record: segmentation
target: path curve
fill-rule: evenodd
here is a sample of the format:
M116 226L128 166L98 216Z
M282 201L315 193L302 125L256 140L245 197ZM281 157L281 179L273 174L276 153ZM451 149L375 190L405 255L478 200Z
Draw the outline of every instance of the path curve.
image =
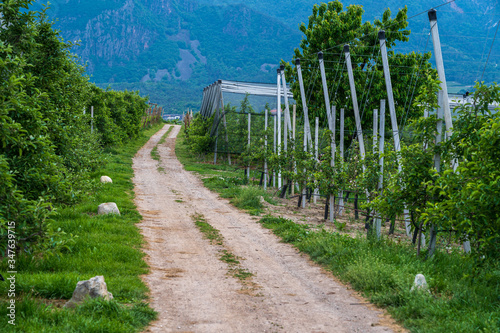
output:
M158 171L158 162L152 159L150 152L171 125L166 125L149 140L133 159L136 204L144 219L139 225L147 243L144 249L151 272L143 278L151 290L152 307L159 312L158 320L148 328L148 332L373 332L398 332L397 326L391 326L382 313L365 304L323 270L288 244L281 243L277 237L257 223L255 218L231 206L228 202L206 188L196 176L184 170L175 155L175 139L181 126L175 125L164 144L157 146L164 172ZM253 281L257 286L254 293L245 292L240 282L227 274L227 264L219 260L218 248L206 240L195 225L192 216L197 213L203 215L208 223L220 231L229 250L241 258L243 267L254 274Z

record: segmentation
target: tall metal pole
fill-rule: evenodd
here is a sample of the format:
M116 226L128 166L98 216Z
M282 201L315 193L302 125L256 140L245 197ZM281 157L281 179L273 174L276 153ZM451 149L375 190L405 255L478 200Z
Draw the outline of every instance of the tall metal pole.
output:
M300 59L296 59L296 66L298 77L300 90L303 109L304 119L304 143L305 151L307 151L307 148L308 142L311 142L311 135L309 127L309 123L308 110L306 100L304 87L301 68L300 61Z
M318 58L322 82L323 91L325 103L325 108L327 116L328 124L329 128L331 126L330 115L330 102L327 84L325 69L324 64L323 54L324 53L320 52L317 54ZM331 127L329 131L333 131Z
M265 191L267 188L268 175L267 156L264 160L264 182L263 187ZM267 138L268 118L268 110L266 106L265 111L265 150L267 155L267 149L268 143Z
M373 154L375 154L378 140L378 135L377 131L378 123L378 111L379 110L375 109L373 111L373 132L372 136L373 144ZM385 105L385 99L384 101L384 107Z
M291 127L292 127L291 123L289 106L288 95L288 90L286 82L285 71L285 66L281 64L280 68L282 85L283 87L283 92L285 104L285 125L284 125L286 130L284 135L290 137Z
M380 104L380 127L379 134L380 132L379 149L379 159L380 173L379 177L378 188L379 192L381 192L383 187L383 180L384 160L383 156L384 152L384 148L385 126L385 107L386 101L381 99ZM375 227L376 235L377 239L380 239L381 233L381 219L378 215L375 219ZM374 214L377 215L376 211Z
M221 92L221 100L220 100L223 113L223 122L225 130L225 139L228 152L227 151L228 165L231 165L231 156L230 152L228 136L227 125L225 110L224 105L223 96Z
M340 140L339 147L340 155L340 159L343 164L344 158L344 108L341 108L340 113ZM339 200L339 215L342 215L344 206L343 195L343 190L340 191Z
M315 140L314 151L315 157L317 164L319 161L319 117L315 117ZM319 194L319 188L315 188L313 198L313 203L316 204L317 202L317 197Z
M365 150L363 138L361 122L358 105L355 84L350 54L349 47L347 43L344 47L343 51L345 55L349 79L351 94L352 99L356 125L356 129L360 150L361 158L364 159L365 157ZM365 167L363 163L363 170Z
M300 59L296 59L296 65L299 82L300 89L303 109L304 115L304 141L303 139L304 145L304 152L307 152L308 148L308 132L309 128L308 109L306 103L305 93L304 88L300 63ZM305 180L302 186L302 207L305 208L306 194L307 188L306 190L306 185Z
M251 140L251 114L249 111L248 116L248 151L250 150ZM247 179L250 179L250 162L247 166Z
M445 72L442 54L437 21L437 14L435 9L431 9L428 13L429 20L431 29L431 33L434 49L434 53L438 75L440 82L440 87L443 94L442 106L444 115L444 120L445 122L447 135L448 137L452 135L452 119L450 110Z
M275 155L277 152L276 138L277 134L277 125L276 118L277 120L277 116L276 114L273 118L274 133L273 142L273 150ZM273 187L276 187L276 172L273 168Z
M394 143L395 151L398 152L401 150L400 144L400 140L398 128L397 119L393 94L392 83L390 75L390 71L388 61L387 51L386 44L385 31L381 30L378 34L381 50L382 60L385 80L388 100L391 121ZM407 236L411 236L411 224L409 211L405 206L404 212L405 222L405 227ZM402 167L400 157L397 153L398 171L400 174L402 171Z
M278 67L277 72L277 125L277 144L278 156L282 155L281 154L281 91L280 74L280 70ZM278 188L282 188L281 171L278 171Z
M292 136L294 144L293 150L294 149L295 151L295 147L296 141L295 143L296 135L296 104L294 104L293 107L293 113L292 132ZM291 191L291 195L294 196L295 192L295 183L293 183L292 186ZM296 167L296 163L294 160L294 171L295 175L297 172Z
M330 163L331 167L335 167L335 149L336 151L335 142L335 119L336 107L332 105L331 110L331 115L329 119L329 128L332 129L331 144L331 159ZM335 218L335 209L334 211L335 203L335 197L334 199L335 194L333 193L329 193L329 203L330 211L329 209L330 214L329 218L331 222L333 222Z

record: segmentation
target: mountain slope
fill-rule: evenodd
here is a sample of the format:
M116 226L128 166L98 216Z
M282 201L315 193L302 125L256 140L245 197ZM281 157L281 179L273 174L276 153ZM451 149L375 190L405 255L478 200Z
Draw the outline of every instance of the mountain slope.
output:
M289 60L302 37L297 26L302 22L306 23L315 0L282 0L273 2L258 0L241 4L241 0L107 0L103 1L77 0L55 0L49 11L50 16L57 19L56 26L66 40L82 41L72 50L86 62L93 81L102 86L110 85L115 88L140 89L142 94L149 94L152 100L165 106L172 111L182 112L186 107L198 108L202 88L218 79L226 79L271 82L275 80L274 68L281 59ZM500 14L498 10L498 0L477 0L473 1L460 1L440 7L438 15L448 81L455 81L460 85L471 85L481 74ZM427 38L429 24L425 13L410 19L411 41L395 49L404 52L412 50L427 51L433 49ZM401 0L389 0L384 5L368 0L359 0L366 12L365 19L371 20L381 15L386 6L394 12L406 3ZM496 42L484 80L492 81L498 77L499 47ZM424 0L407 5L409 17L443 3L439 1Z

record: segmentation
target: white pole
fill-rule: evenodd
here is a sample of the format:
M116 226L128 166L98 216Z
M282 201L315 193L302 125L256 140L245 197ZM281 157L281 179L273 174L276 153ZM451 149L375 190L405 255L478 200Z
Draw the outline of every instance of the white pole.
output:
M91 106L91 133L93 133L93 126L94 128L93 124L94 112L94 108L95 107Z
M248 113L248 146L248 151L250 151L251 139L251 113ZM250 163L248 163L247 168L247 179L250 179Z
M373 111L373 138L372 136L373 142L373 154L375 154L378 140L377 134L378 120L378 111L379 110L375 109ZM384 101L384 107L385 105L385 99Z
M315 144L314 149L316 162L318 163L319 161L319 136L319 117L316 117L315 120ZM319 194L319 188L315 188L313 196L313 203L316 204L317 202L317 197Z
M301 69L300 60L301 59L296 59L296 64L297 72L299 83L300 90L303 109L304 119L304 143L305 151L307 151L307 148L308 142L312 142L310 130L308 111L306 100L304 87Z
M323 92L324 96L325 104L326 115L327 113L328 126L330 127L330 131L332 131L330 117L331 119L330 110L330 102L327 84L326 75L324 65L323 54L324 53L320 52L317 54L318 58L319 64L322 81Z
M300 89L303 108L304 116L304 152L308 152L308 141L311 142L310 136L309 125L308 109L306 104L305 93L303 83L302 74L301 70L300 59L296 59L296 65L299 82ZM306 204L306 182L304 181L302 192L302 207L305 208Z
M293 107L293 117L292 132L292 136L294 144L294 151L295 149L296 128L296 104L294 104ZM292 186L291 191L291 195L293 196L295 192L295 183L293 183ZM295 175L297 172L296 167L296 163L294 160L294 171Z
M341 108L340 113L340 145L339 149L340 153L340 159L343 163L344 157L344 108ZM339 200L339 215L342 215L344 207L343 196L343 190L340 191Z
M276 120L277 116L276 114L273 118L274 133L273 142L273 146L274 154L278 153L277 152L276 142L277 130L277 125ZM273 168L273 187L276 187L276 172Z
M267 188L268 175L267 156L264 160L264 182L263 187L265 191ZM267 148L268 144L267 139L268 117L268 110L269 109L265 108L265 150L267 155Z
M281 93L280 74L280 70L278 67L277 72L277 138L277 142L278 156L280 156L281 150ZM282 188L281 176L281 172L279 169L278 174L278 188Z
M286 83L285 70L285 66L281 64L280 68L281 78L283 88L283 92L285 104L285 122L284 126L285 128L285 132L284 136L290 136L291 126L290 114L288 96L288 91Z
M345 55L349 79L351 94L355 116L356 128L357 135L360 148L361 159L365 159L365 150L362 131L361 122L358 105L355 84L353 73L349 48L347 43L344 47L343 51ZM363 165L363 171L365 168L364 163Z
M383 187L383 180L384 160L383 156L384 152L384 147L385 125L385 105L386 101L381 99L380 104L380 128L379 133L380 131L379 150L379 159L380 173L379 177L378 188L379 192L381 192ZM379 240L381 236L381 218L376 216L375 221L375 226L376 236ZM377 211L373 213L377 216Z
M378 34L381 50L382 59L387 93L393 135L395 150L398 153L401 149L400 144L400 140L398 128L397 119L393 94L392 83L390 75L390 71L388 61L386 44L385 33L382 29ZM406 233L408 237L411 235L411 224L409 211L405 206L404 213ZM397 153L398 171L400 174L402 171L402 167L399 155Z
M332 129L331 144L331 162L330 160L331 167L335 167L335 152L336 148L335 143L335 122L336 106L332 106L331 109L331 115L329 119L329 128ZM335 202L334 193L329 193L329 207L330 205L329 215L330 221L333 222L335 217L334 210Z

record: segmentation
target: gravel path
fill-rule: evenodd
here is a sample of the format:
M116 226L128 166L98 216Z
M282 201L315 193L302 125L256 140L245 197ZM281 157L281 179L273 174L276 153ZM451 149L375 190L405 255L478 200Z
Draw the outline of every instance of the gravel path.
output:
M393 324L390 318L361 299L291 246L280 242L276 236L256 223L256 219L230 205L228 201L209 191L195 175L185 171L175 155L175 139L181 128L175 125L164 144L157 146L164 172L158 171L158 162L151 158L150 152L171 125L166 125L138 152L133 161L136 204L144 219L139 225L147 243L144 250L152 272L143 278L151 290L152 307L159 312L159 319L148 328L149 332L404 332L401 328ZM241 266L253 274L251 286L244 285L236 278L228 275L228 265L219 259L220 247L211 244L196 227L193 218L194 214L200 214L223 235L226 249L241 258Z

